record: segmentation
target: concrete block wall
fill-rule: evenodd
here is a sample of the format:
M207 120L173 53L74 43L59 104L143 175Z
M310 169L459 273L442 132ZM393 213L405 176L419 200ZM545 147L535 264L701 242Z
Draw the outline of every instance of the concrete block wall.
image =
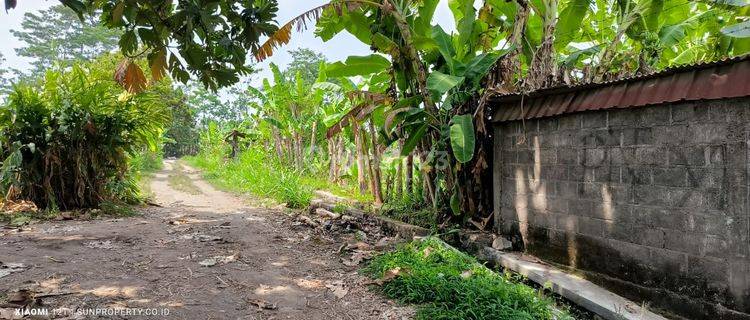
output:
M497 232L513 237L516 246L547 260L582 271L595 281L605 285L632 299L647 301L654 307L692 318L750 319L750 227L748 175L750 171L748 160L750 136L750 98L669 104L637 108L583 112L533 120L495 123L494 152L495 212Z

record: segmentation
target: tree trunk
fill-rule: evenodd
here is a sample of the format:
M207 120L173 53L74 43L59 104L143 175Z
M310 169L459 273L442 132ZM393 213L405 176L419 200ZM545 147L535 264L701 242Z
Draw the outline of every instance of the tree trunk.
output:
M528 85L523 89L530 90L534 90L550 86L557 84L557 63L555 58L554 43L554 36L556 28L557 18L557 0L547 0L545 3L546 10L543 23L543 36L541 44L534 54L526 80Z
M316 141L317 127L317 122L313 122L312 130L311 134L310 149L309 148L311 156L315 154Z
M414 179L413 170L413 162L414 158L413 153L411 153L407 156L406 163L406 191L409 196L413 196L413 177Z
M352 128L355 140L356 156L357 165L358 173L357 171L358 178L359 190L361 195L366 194L367 190L367 182L365 176L365 172L366 168L365 163L365 158L362 139L361 133L358 124L354 120Z
M297 132L299 133L295 133L294 147L295 157L295 166L298 170L302 170L303 166L303 141L301 133Z
M345 147L343 135L339 135L337 142L337 164L335 172L335 181L338 181L341 174L342 169L349 166L349 163L347 154L348 150L345 149Z
M333 138L329 138L327 139L328 143L329 168L329 181L335 181L336 168L337 162L337 157L336 146L333 140Z
M272 133L275 145L275 149L277 154L278 159L281 160L283 159L283 155L282 144L281 138L279 134L278 128L274 127L273 126Z
M371 163L372 173L371 178L373 182L372 184L373 188L374 204L377 205L382 205L383 201L381 173L380 162L380 152L378 148L376 132L373 121L371 119L369 122L371 139L372 159Z
M395 180L395 195L398 199L402 199L403 185L403 159L399 158L396 171ZM403 147L403 140L399 140L399 151L398 149L399 155Z

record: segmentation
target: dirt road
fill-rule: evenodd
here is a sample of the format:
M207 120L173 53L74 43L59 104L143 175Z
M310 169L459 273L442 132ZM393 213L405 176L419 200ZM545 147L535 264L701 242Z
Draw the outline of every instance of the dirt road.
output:
M155 175L150 187L160 207L144 208L142 217L81 221L55 221L35 224L19 229L0 229L0 262L7 266L16 263L24 264L13 273L0 278L0 303L17 299L30 289L49 310L60 308L81 311L68 318L140 318L123 312L158 312L150 318L189 319L408 319L413 312L408 308L400 307L369 291L364 286L365 278L357 273L355 267L344 266L337 251L344 240L292 223L292 219L284 210L255 207L237 197L217 190L202 180L197 172L168 160L164 169ZM177 174L189 177L192 193L176 187L169 177ZM110 314L80 316L81 312L98 312ZM119 308L120 315L112 314Z

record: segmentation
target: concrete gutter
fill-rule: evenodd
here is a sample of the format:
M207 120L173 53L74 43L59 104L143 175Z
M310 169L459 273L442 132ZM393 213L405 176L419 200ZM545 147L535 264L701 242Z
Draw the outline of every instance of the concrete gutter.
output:
M551 266L523 258L522 252L507 252L494 249L487 245L494 244L494 238L485 233L461 232L462 245L475 252L476 258L498 265L522 275L540 285L607 320L667 320L667 319L644 308L638 304L613 293L586 280L567 273ZM430 230L388 218L369 214L362 210L350 207L344 204L342 213L361 219L366 217L374 220L386 231L391 232L405 239L430 235ZM329 195L328 199L316 199L311 202L310 209L319 208L334 211L337 207L334 203L343 203L332 199Z
M520 274L532 281L560 295L582 307L608 320L666 320L666 318L652 312L633 302L581 278L566 273L551 266L525 259L521 253L515 252L503 252L486 246L476 254L479 259L491 262Z

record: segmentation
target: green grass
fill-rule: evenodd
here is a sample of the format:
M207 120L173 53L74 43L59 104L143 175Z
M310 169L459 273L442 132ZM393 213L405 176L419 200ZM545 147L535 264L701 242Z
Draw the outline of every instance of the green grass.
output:
M239 154L235 160L225 160L222 150L214 152L204 152L196 156L185 158L189 164L203 170L205 178L224 189L231 191L242 193L246 192L261 197L269 198L281 203L286 203L289 208L302 208L307 206L313 198L314 186L304 182L302 174L283 165L271 156L266 155L263 150L255 149L249 149Z
M390 270L400 267L400 275L376 288L388 297L405 303L418 305L417 318L434 320L443 319L511 319L515 320L530 319L572 319L568 312L556 306L554 300L535 289L520 282L519 278L508 273L502 275L494 272L478 262L473 258L445 245L442 241L434 238L428 238L401 245L394 251L375 257L363 271L372 278L380 279Z
M392 199L386 203L378 210L378 214L410 224L419 226L430 229L436 227L436 212L430 205L425 203L415 195L406 195L399 199Z
M182 165L178 162L174 162L172 170L168 175L167 180L169 186L176 190L184 192L188 194L195 195L201 194L200 189L194 185L192 179L184 173Z

